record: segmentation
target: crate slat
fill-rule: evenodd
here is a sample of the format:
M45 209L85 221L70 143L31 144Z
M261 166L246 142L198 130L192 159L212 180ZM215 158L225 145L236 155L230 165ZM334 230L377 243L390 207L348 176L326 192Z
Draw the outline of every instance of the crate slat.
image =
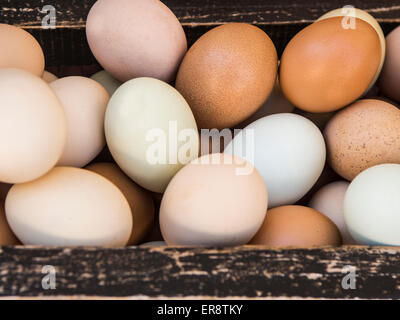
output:
M400 248L345 247L337 248L293 249L273 249L251 246L233 248L219 249L195 248L147 248L133 247L121 249L87 248L60 248L6 247L0 248L0 298L13 297L38 297L61 298L71 297L120 298L127 299L142 298L190 298L199 299L222 298L243 298L256 299L287 298L312 299L321 298L337 299L348 298L400 299L400 293ZM50 264L56 268L56 290L46 290L42 289L42 267ZM356 278L356 289L345 290L342 286L342 280L346 273L342 273L344 266L355 266Z

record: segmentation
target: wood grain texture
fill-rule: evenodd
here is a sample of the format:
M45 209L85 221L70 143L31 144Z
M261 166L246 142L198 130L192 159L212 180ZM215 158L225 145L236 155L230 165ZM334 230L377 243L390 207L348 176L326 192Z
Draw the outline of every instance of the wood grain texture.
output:
M333 0L329 1L291 0L243 0L239 1L225 0L162 0L175 13L183 25L187 26L214 25L230 22L245 22L258 25L267 24L310 23L327 11L348 5L349 1ZM47 1L7 0L2 0L2 22L15 24L29 28L41 27L41 19L46 14L41 12L43 5L48 4L53 5L57 12L57 23L59 28L81 28L85 26L86 18L89 11L95 0L79 0ZM357 8L364 9L373 15L381 22L400 22L400 2L391 0L372 0L368 1L354 0L350 3Z
M141 298L192 298L196 299L225 298L245 298L256 299L289 298L310 299L323 298L336 299L349 298L400 299L400 248L378 248L356 247L305 249L273 249L246 246L229 249L175 248L144 248L134 247L123 249L69 248L38 248L6 247L0 248L0 297L42 297L59 298L83 296L101 298L109 297L130 299ZM56 290L45 290L40 286L43 277L42 270L44 265L53 265L56 269ZM356 290L346 290L342 289L343 267L348 265L356 267Z

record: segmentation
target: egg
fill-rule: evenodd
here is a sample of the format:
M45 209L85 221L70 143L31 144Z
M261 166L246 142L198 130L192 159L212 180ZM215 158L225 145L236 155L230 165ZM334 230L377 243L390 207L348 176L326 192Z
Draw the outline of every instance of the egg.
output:
M285 48L281 59L279 79L282 91L289 101L299 108L305 111L319 113L335 111L351 103L363 95L373 82L380 67L382 52L381 43L377 32L370 24L359 18L355 18L356 28L344 28L342 21L344 17L333 17L318 21L305 28L294 37Z
M142 244L141 247L165 247L167 246L166 242L162 241L152 241L154 242L150 242Z
M43 76L42 74L42 78L45 82L50 83L58 79L58 77L51 73L47 71L44 71Z
M0 69L5 68L23 69L41 78L44 71L45 59L41 46L38 42L31 34L19 27L5 24L0 24Z
M66 118L62 106L57 97L46 83L38 77L22 69L0 69L0 181L9 184L27 182L38 178L46 173L55 166L63 151L66 139Z
M104 124L105 111L109 100L109 95L105 89L97 82L91 79L77 76L61 78L49 84L61 102L67 119L67 138L66 145L58 162L58 166L67 166L82 167L86 165L96 157L101 152L105 145Z
M293 112L295 108L286 98L283 94L281 90L279 85L279 81L277 80L273 89L270 95L265 103L251 116L241 123L235 126L235 128L239 128L241 129L245 127L255 121L266 116L279 113L289 113Z
M185 56L179 69L176 81L176 88L185 97L192 109L198 125L202 129L218 129L229 128L243 121L254 113L262 106L269 96L276 82L278 62L276 49L270 38L260 29L252 25L241 23L232 23L217 27L208 32L198 39Z
M327 246L341 246L341 237L338 229L332 221L324 215L313 209L301 206L283 206L269 210L261 227L250 243L254 245L276 246L287 247L304 247Z
M19 245L20 243L10 228L5 215L4 206L2 202L0 204L0 246L8 246Z
M122 193L114 184L98 174L82 169L67 167L56 167L43 177L32 182L13 186L7 196L5 204L6 216L11 228L18 238L26 245L71 246L123 246L127 244L132 232L132 214L128 202Z
M178 20L168 7L158 0L119 0L117 6L114 1L104 0L98 0L91 9L87 18L86 29L87 39L91 50L99 63L115 78L123 82L139 77L153 77L167 82L174 80L179 65L187 49L187 43L184 31Z
M268 206L268 193L262 178L250 163L241 159L225 154L213 154L201 157L193 161L178 172L169 185L163 197L160 209L160 224L163 237L168 245L223 246L245 245L255 234L263 222Z
M171 86L159 80L151 78L137 78L124 83L113 95L108 105L105 120L105 130L107 143L113 157L121 169L133 180L144 188L154 192L163 193L172 177L186 164L198 157L199 147L199 137L196 123L190 108L184 98Z
M358 101L336 114L330 121L326 127L324 133L326 140L328 152L328 161L332 168L342 177L350 181L356 177L359 173L372 166L385 163L400 163L400 110L396 107L381 100L365 99Z
M356 25L353 26L357 27L357 21L355 18L361 19L369 24L373 27L378 35L380 41L381 55L379 67L376 73L374 78L370 84L366 92L370 91L376 82L382 70L383 65L385 60L386 48L386 43L384 34L382 29L377 20L371 15L367 12L363 10L356 8L340 8L331 11L325 14L317 20L322 20L327 19L333 17L342 17L342 23L351 27L352 19Z
M387 245L400 246L400 238L400 168L400 164L383 164L369 168L358 175L351 183L345 195L344 202L344 212L345 222L350 233L357 243L364 245L380 245L385 246Z
M132 212L133 222L133 227L131 236L128 242L128 245L138 244L147 234L153 226L154 222L155 211L153 199L150 193L141 188L132 181L119 169L117 165L110 163L95 163L97 164L92 164L86 167L87 170L95 172L101 175L116 185L124 195L128 201Z
M317 181L323 170L326 158L326 151L323 137L319 129L310 120L295 114L282 113L265 117L254 122L241 131L225 149L225 153L234 154L247 160L253 164L262 176L268 189L270 208L294 203L301 199L312 187Z
M329 218L335 223L339 230L341 234L343 241L343 245L349 245L356 244L355 240L351 236L348 230L344 220L344 213L343 208L344 198L347 190L349 186L349 182L345 181L337 181L327 185L323 187L315 193L310 202L309 206L319 212L325 215Z
M114 93L122 83L111 76L107 71L103 70L98 72L91 76L91 78L99 83L106 89L111 97Z
M385 62L381 76L379 85L383 93L392 99L400 103L400 25L390 33L386 38L387 46L386 58Z

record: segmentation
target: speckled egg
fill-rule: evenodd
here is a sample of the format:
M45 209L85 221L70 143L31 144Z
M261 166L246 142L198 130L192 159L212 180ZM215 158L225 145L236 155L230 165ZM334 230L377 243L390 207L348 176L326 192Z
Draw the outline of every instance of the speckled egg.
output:
M348 180L352 180L361 172L368 168L379 164L388 163L400 163L400 110L396 107L382 100L368 99L358 101L335 115L326 126L324 133L327 145L328 155L328 160L331 166L339 175Z

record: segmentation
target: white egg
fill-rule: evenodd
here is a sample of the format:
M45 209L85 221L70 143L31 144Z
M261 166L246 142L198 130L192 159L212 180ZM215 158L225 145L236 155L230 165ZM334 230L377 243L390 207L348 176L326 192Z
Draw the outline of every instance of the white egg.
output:
M141 186L153 192L163 193L173 176L186 164L198 157L199 149L199 136L197 126L190 107L178 91L168 84L154 78L138 78L129 81L122 85L113 95L108 105L105 120L105 130L107 143L113 157L122 170L132 179Z
M132 229L132 215L130 207L126 199L118 188L108 180L97 174L87 170L67 167L56 167L43 177L29 183L14 185L8 193L5 204L6 216L12 230L23 243L27 245L76 246L92 245L97 246L125 246L130 237Z
M255 166L262 176L268 189L269 201L269 208L292 204L301 199L312 187L316 182L323 170L326 158L326 151L324 139L319 129L309 120L301 116L294 114L283 113L264 117L251 124L241 131L225 149L225 153L234 154L247 160Z
M58 166L65 166L82 167L86 165L96 157L101 152L105 145L104 124L105 111L109 100L109 95L105 89L97 82L89 78L74 76L59 79L50 83L50 86L56 94L63 106L67 121L67 142L62 154L58 162Z
M359 244L372 245L387 245L400 246L400 164L384 164L369 168L358 175L351 183L346 193L344 201L344 213L346 225L352 236Z
M106 89L111 97L114 93L118 88L118 87L122 85L122 82L112 77L107 71L103 70L98 72L91 76L91 78L99 83Z

